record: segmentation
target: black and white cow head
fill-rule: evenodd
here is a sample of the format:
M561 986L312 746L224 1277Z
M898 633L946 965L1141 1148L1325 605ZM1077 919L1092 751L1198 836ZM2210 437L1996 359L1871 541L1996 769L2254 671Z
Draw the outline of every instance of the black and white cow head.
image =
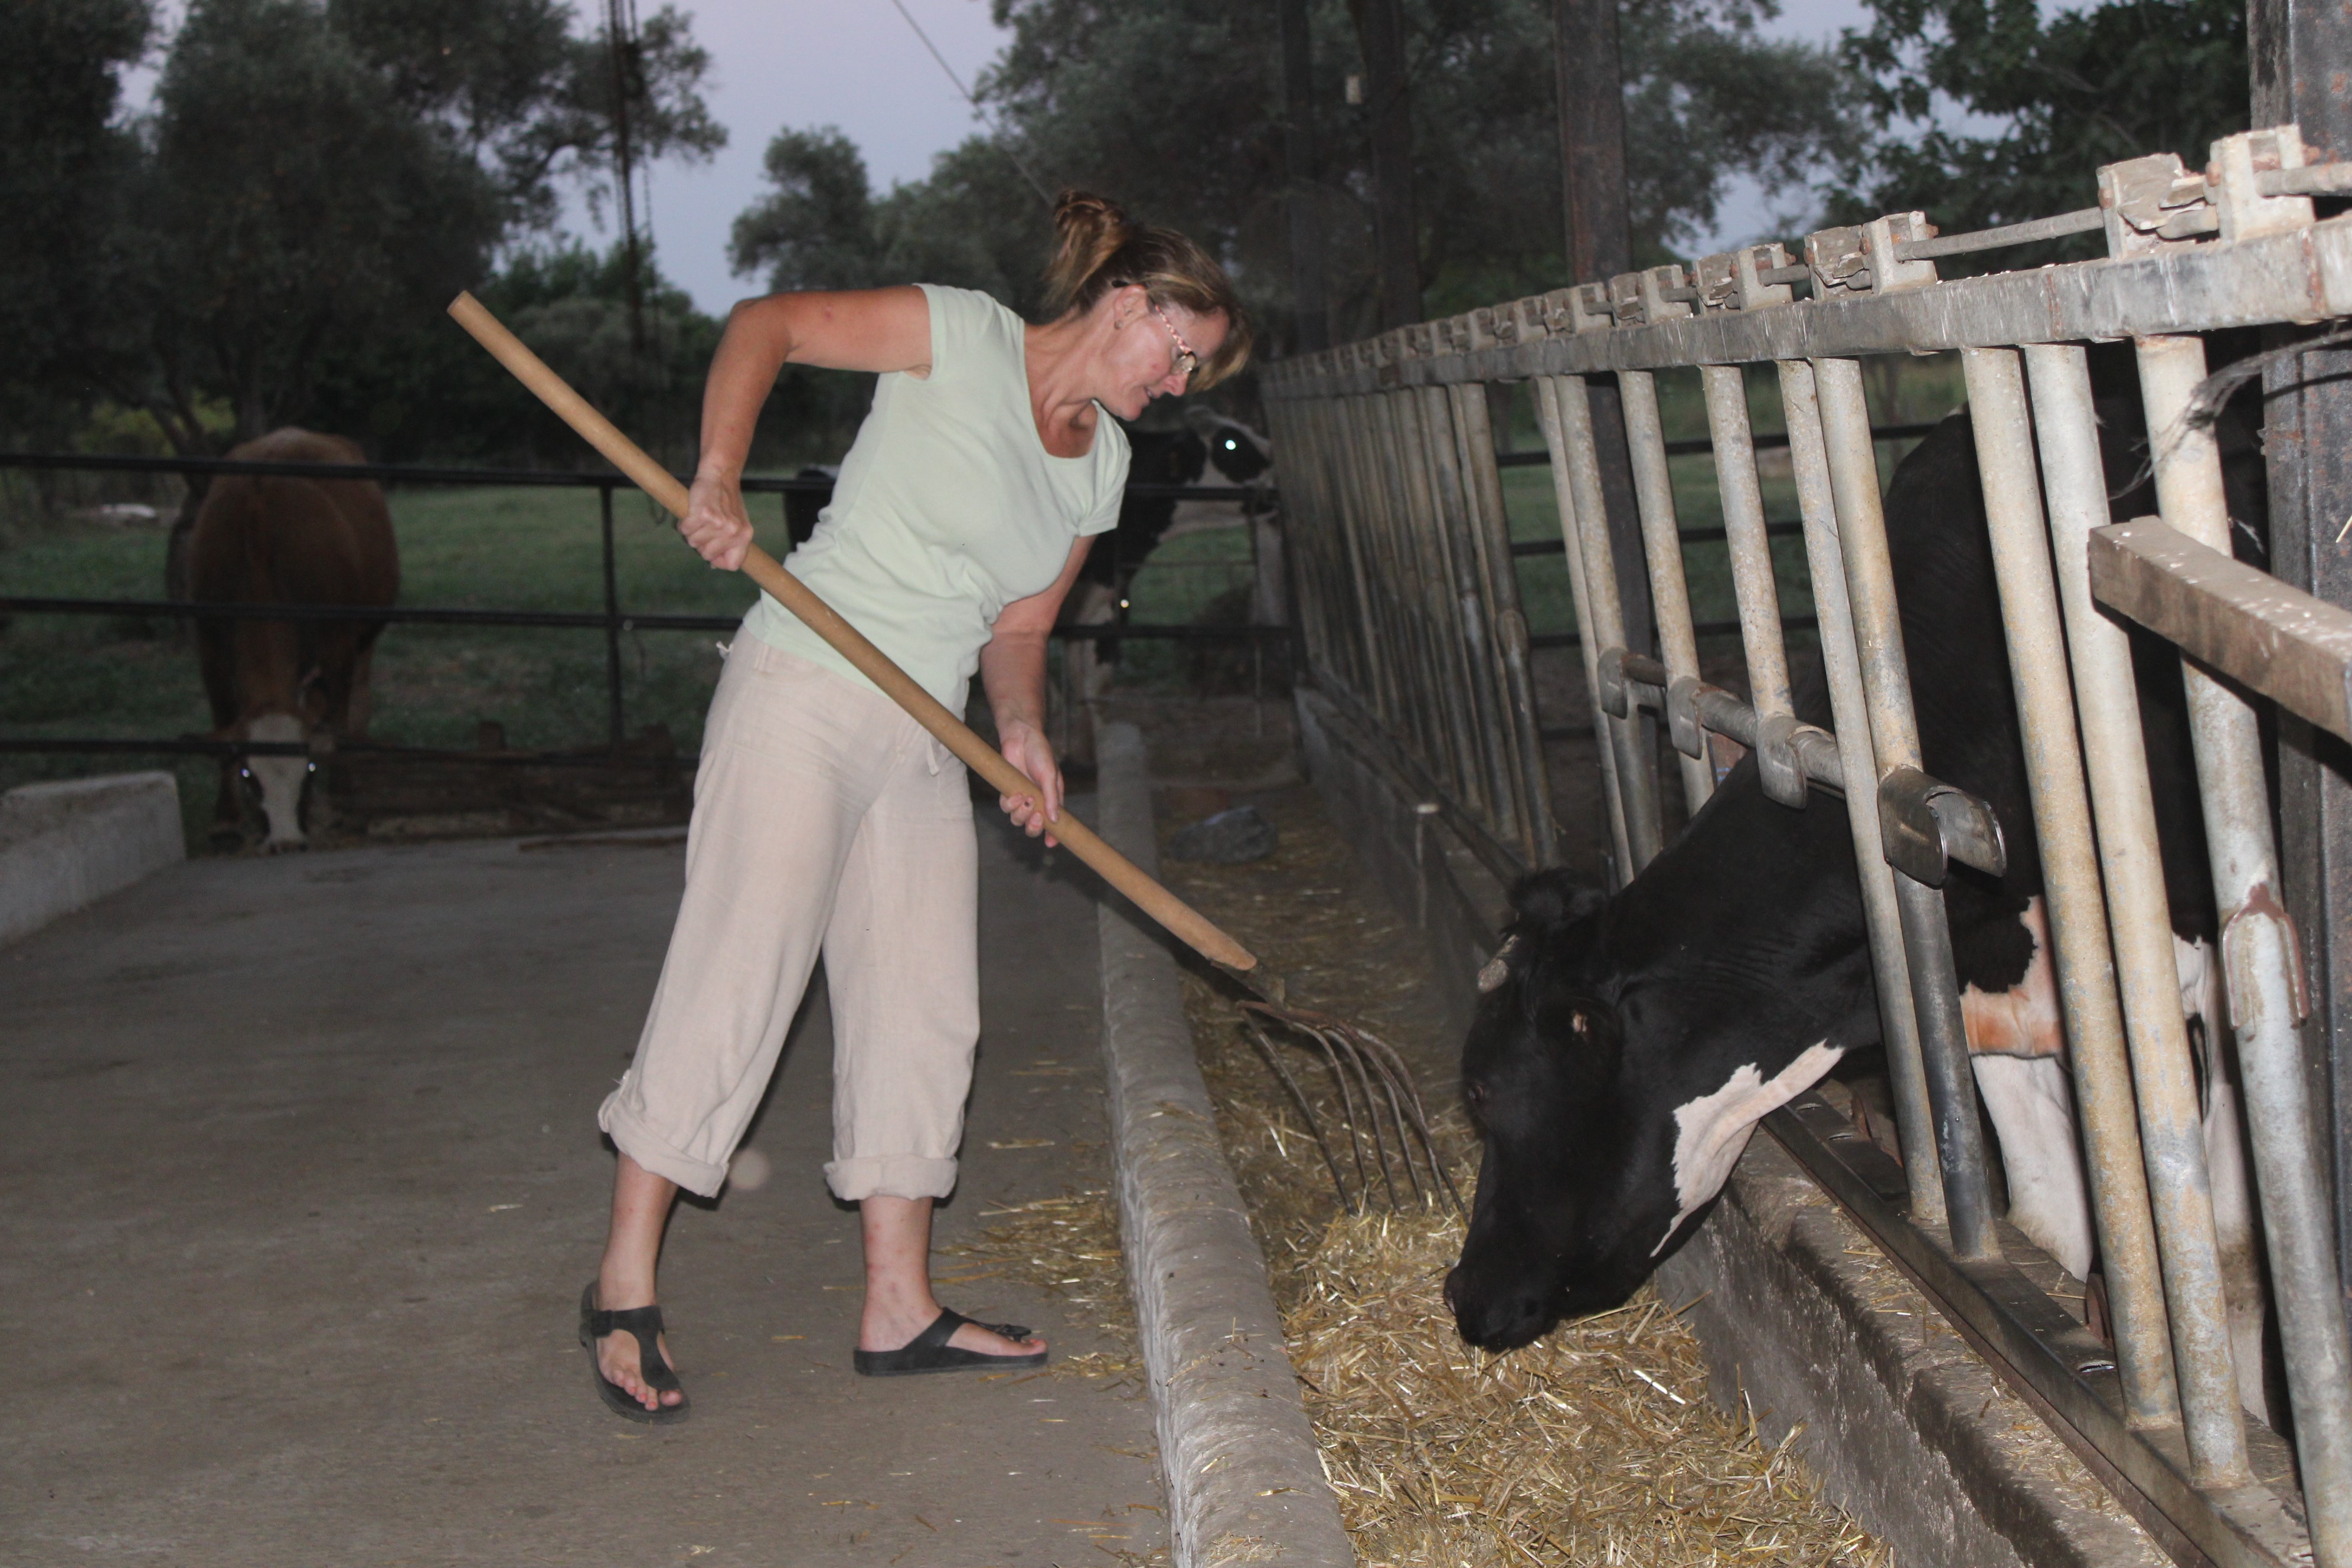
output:
M1609 900L1554 872L1522 885L1505 945L1480 976L1481 1000L1463 1053L1463 1091L1485 1146L1468 1237L1444 1292L1465 1341L1498 1352L1531 1342L1561 1319L1611 1309L1630 1296L1714 1202L1759 1118L1816 1082L1853 1042L1856 982L1866 1002L1867 982L1846 954L1826 963L1806 961L1801 935L1765 962L1787 962L1787 985L1757 987L1751 952L1706 952L1707 930L1659 930L1642 883Z

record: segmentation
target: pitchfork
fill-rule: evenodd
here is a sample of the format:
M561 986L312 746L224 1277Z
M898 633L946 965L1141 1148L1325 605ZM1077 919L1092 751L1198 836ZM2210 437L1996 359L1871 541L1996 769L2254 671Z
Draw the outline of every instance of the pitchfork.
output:
M1381 1116L1384 1105L1410 1187L1426 1204L1441 1190L1459 1210L1462 1203L1434 1151L1423 1107L1411 1075L1395 1051L1370 1033L1340 1019L1286 1006L1284 983L1255 955L1066 811L1052 825L1055 837L1146 913L1254 996L1240 1005L1254 1038L1308 1121L1344 1206L1353 1213L1370 1194L1362 1147L1369 1141L1380 1178L1393 1207L1398 1200ZM753 544L740 570L793 613L1002 795L1025 796L1042 812L1042 795L1034 783L966 725L772 557ZM682 519L690 500L687 487L603 416L467 292L461 292L449 307L451 316L565 422L656 500ZM1339 1083L1360 1199L1349 1199L1339 1164L1314 1108L1276 1051L1265 1023L1313 1041ZM1413 1159L1414 1139L1432 1175L1425 1193Z

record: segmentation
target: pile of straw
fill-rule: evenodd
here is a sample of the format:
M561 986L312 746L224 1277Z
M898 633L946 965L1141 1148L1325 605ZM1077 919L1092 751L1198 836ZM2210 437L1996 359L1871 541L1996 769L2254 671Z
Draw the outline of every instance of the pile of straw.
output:
M1497 1357L1471 1350L1456 1337L1438 1287L1462 1240L1459 1221L1430 1214L1344 1217L1332 1223L1308 1262L1307 1291L1285 1317L1331 1481L1365 1564L1706 1563L1890 1564L1890 1553L1828 1503L1786 1439L1768 1447L1749 1416L1727 1416L1710 1402L1696 1342L1651 1289L1615 1311L1559 1329L1535 1346Z

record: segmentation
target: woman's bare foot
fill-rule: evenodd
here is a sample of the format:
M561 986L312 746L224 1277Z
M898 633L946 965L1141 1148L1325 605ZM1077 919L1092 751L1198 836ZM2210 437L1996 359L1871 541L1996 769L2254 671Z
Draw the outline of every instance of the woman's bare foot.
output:
M639 1340L634 1333L618 1330L598 1340L595 1350L600 1374L649 1411L682 1405L687 1395L680 1390L656 1391L645 1382L642 1373L642 1352ZM656 1336L660 1356L676 1374L679 1370L667 1347L666 1332ZM628 1310L609 1307L607 1303L625 1297L607 1294L601 1284L595 1295L598 1310ZM652 1305L649 1291L647 1300L628 1303L633 1306Z
M895 1351L905 1347L940 1317L941 1309L932 1292L928 1271L932 1200L875 1195L861 1201L861 1223L866 1256L866 1295L856 1348L866 1352ZM950 1347L982 1354L1018 1357L1034 1355L1045 1349L1045 1340L1034 1335L1015 1342L995 1333L979 1323L961 1324L948 1342Z
M625 1152L618 1158L607 1245L600 1269L594 1301L599 1310L624 1310L653 1305L656 1302L656 1268L663 1230L677 1191L676 1184L647 1171ZM639 1342L633 1333L616 1331L597 1341L597 1363L602 1375L649 1411L682 1404L687 1396L677 1390L657 1391L646 1384L642 1374ZM663 1334L656 1336L662 1359L677 1371Z

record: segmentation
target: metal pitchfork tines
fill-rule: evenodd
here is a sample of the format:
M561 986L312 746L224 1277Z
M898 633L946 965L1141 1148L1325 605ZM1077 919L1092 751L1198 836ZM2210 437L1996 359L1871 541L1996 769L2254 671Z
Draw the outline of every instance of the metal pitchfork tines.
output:
M1383 1101L1396 1144L1395 1163L1402 1164L1415 1200L1433 1206L1441 1192L1458 1214L1467 1210L1435 1152L1423 1105L1410 1070L1393 1047L1358 1025L1318 1012L1277 1006L1261 1000L1240 1002L1244 1023L1264 1057L1301 1110L1325 1160L1343 1207L1350 1215L1363 1212L1372 1192L1363 1151L1369 1137L1373 1163L1392 1209L1401 1206L1381 1115ZM1266 1031L1265 1024L1313 1041L1338 1083L1357 1184L1357 1198L1351 1200L1331 1143L1316 1111ZM1423 1183L1414 1156L1415 1142L1431 1174L1427 1186Z

